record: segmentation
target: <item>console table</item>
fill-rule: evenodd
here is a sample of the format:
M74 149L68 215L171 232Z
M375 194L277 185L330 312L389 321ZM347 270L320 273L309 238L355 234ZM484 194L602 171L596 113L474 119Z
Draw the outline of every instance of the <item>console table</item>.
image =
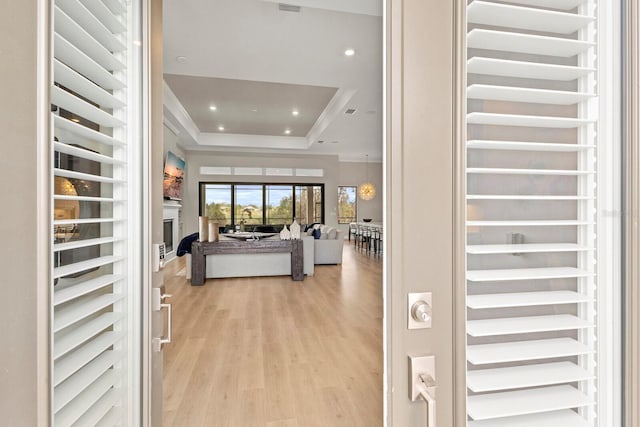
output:
M242 254L265 253L291 253L291 276L293 281L300 281L304 280L303 264L303 242L300 240L284 240L226 241L204 242L196 241L192 243L192 266L191 285L196 286L203 285L205 281L206 269L206 256L217 254ZM251 262L250 257L246 262Z

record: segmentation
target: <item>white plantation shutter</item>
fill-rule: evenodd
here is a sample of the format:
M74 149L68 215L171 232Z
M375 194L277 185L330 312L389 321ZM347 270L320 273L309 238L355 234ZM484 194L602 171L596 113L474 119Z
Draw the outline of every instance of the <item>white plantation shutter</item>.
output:
M594 426L597 421L597 281L596 246L597 147L604 142L598 138L599 114L598 109L597 0L513 0L501 1L473 0L467 5L467 363L467 406L469 427Z
M53 139L52 143L54 184L53 193L53 255L52 384L53 388L52 417L54 426L128 425L132 403L129 399L133 335L135 329L130 308L134 290L131 264L132 224L130 199L133 182L130 160L139 140L132 137L133 108L129 107L135 94L132 84L135 80L133 63L135 6L123 0L54 0L52 4L53 26L52 86L51 91Z

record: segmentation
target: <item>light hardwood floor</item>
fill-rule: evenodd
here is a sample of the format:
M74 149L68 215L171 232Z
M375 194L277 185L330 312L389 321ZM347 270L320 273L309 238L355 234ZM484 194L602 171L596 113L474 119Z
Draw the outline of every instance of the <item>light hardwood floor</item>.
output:
M258 278L210 279L201 287L193 287L185 280L183 259L172 261L165 270L165 283L168 293L173 294L173 343L164 348L164 426L269 426L382 426L382 260L359 252L346 243L342 266L316 266L315 275L296 283L288 277Z

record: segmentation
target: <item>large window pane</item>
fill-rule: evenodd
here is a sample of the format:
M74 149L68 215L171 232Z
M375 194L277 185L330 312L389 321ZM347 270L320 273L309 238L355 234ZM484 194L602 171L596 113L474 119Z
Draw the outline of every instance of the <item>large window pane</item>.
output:
M232 223L232 202L231 200L232 190L232 185L216 184L207 184L205 187L205 193L204 204L205 202L204 216L206 216L210 219L218 222L222 225L227 225Z
M235 185L235 224L263 224L263 185Z
M323 204L324 200L323 195L323 187L319 186L313 186L313 198L314 202L313 209L313 222L320 223L324 222L324 208Z
M338 223L343 224L357 221L356 220L357 214L357 196L356 198L357 187L353 186L338 186Z
M293 220L293 187L290 185L268 185L266 188L266 224L290 224Z

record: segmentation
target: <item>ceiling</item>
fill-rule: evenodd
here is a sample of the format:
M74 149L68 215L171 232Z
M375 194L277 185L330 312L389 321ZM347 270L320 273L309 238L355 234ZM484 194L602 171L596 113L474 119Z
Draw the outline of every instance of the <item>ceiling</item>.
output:
M380 0L294 0L286 3L302 5L299 13L281 11L274 0L164 0L164 17L165 115L184 147L191 150L236 150L339 155L342 160L363 160L368 153L371 161L382 159L382 23ZM344 50L355 49L355 56L345 56ZM346 109L356 109L354 114L345 114ZM300 113L296 118L291 114L294 108ZM284 134L285 129L291 129L291 134ZM208 109L213 103L217 111ZM308 7L320 5L326 9ZM222 124L225 131L217 130Z
M299 85L191 76L165 74L164 79L201 132L220 132L255 135L289 135L293 137L305 137L336 93L338 89L317 86Z

